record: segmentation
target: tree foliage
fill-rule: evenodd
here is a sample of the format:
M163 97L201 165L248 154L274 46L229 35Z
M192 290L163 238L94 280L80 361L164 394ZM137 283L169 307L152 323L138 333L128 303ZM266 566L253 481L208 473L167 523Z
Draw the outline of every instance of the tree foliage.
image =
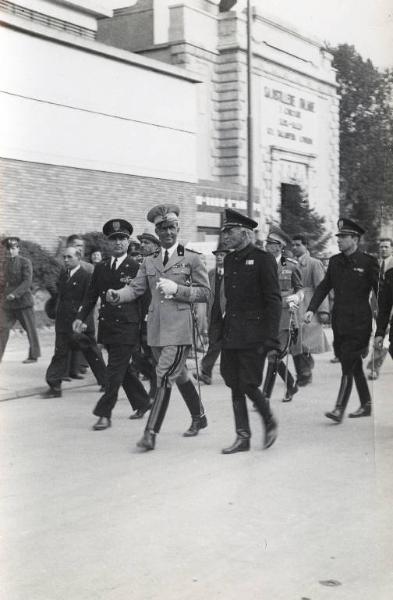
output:
M337 72L337 79L341 98L339 119L340 133L340 214L357 220L367 230L366 241L371 248L380 234L381 225L393 217L393 72L388 70L381 72L368 60L363 59L353 46L345 44L328 50L334 55L333 65Z
M311 254L314 255L321 253L325 248L330 236L326 231L325 224L325 218L317 213L315 209L309 207L308 200L304 193L298 185L293 185L288 187L290 188L290 193L282 196L281 215L281 227L291 239L295 234L306 234L309 242L309 249Z

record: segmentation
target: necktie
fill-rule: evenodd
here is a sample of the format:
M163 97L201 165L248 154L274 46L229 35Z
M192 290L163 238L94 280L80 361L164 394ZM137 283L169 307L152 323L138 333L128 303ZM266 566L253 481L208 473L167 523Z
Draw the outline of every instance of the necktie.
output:
M115 257L111 267L111 271L116 271L117 265L117 258Z
M168 250L165 250L163 262L164 267L166 265L169 259L169 257Z
M67 269L67 281L70 279L71 275L71 270L69 269Z

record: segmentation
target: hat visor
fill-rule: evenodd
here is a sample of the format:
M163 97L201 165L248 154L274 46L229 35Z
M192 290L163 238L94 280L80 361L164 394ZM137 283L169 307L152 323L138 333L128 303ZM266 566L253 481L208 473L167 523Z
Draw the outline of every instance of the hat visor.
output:
M342 230L334 235L337 237L343 237L349 235L355 235L360 237L361 234L360 233L353 230Z
M110 233L107 237L109 239L113 237L121 237L129 239L130 238L130 234L126 232L120 231L116 232L114 232Z

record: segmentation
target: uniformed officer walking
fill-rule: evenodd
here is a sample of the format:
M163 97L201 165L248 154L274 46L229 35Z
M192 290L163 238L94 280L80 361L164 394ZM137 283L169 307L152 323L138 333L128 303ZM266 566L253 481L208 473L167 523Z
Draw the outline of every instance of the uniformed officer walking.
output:
M279 283L282 297L282 310L279 328L280 354L284 355L288 353L294 356L302 352L298 334L299 326L297 310L303 299L303 286L297 261L284 255L284 248L290 243L290 239L285 232L278 227L272 226L269 231L266 243L266 250L273 255L277 263ZM263 389L270 399L277 371L286 384L286 388L283 402L289 402L298 391L298 387L287 365L279 358L269 357L268 366Z
M144 450L154 450L155 438L159 432L168 406L173 383L176 383L192 417L191 427L182 435L188 437L197 435L199 430L208 426L202 403L187 370L186 360L193 341L193 320L191 306L195 303L208 301L210 292L208 276L206 269L197 253L187 249L177 241L179 230L179 218L180 208L176 205L156 205L148 212L147 219L155 225L155 230L161 245L161 252L156 256L146 256L135 279L121 290L108 290L107 298L118 306L125 306L143 294L149 287L152 297L147 322L147 342L151 347L156 363L157 384L158 388L145 430L144 435L137 445Z
M260 389L265 358L269 351L279 351L278 333L281 310L281 298L276 261L272 256L252 243L253 235L252 230L257 227L257 222L231 209L226 209L222 232L222 238L227 248L235 250L225 257L224 264L225 294L227 303L224 321L221 360L221 373L227 386L231 388L236 432L237 436L234 444L222 451L225 455L249 450L251 433L246 402L246 395L251 399L261 416L265 427L264 449L270 447L275 441L277 434L277 423L271 411L269 402Z
M133 352L139 344L141 314L138 302L131 302L125 305L114 306L106 301L106 293L108 289L119 289L131 281L135 276L139 267L138 263L127 255L128 243L133 230L132 226L128 221L121 219L112 219L103 226L103 233L109 240L111 247L111 257L97 264L94 270L86 298L79 310L73 325L74 331L81 333L84 328L84 322L93 310L99 297L101 301L99 316L98 343L103 343L108 353L108 361L106 375L105 392L98 402L92 413L100 418L92 429L101 430L111 427L111 419L112 411L116 403L119 389L122 385L132 407L136 411L146 412L150 406L149 398L143 386L131 368L130 361Z
M371 415L371 398L363 368L362 358L367 355L372 326L372 314L370 304L370 293L372 288L377 295L379 270L376 258L358 250L360 236L365 233L364 229L350 219L340 218L338 222L338 245L341 252L330 259L326 275L315 291L305 316L305 322L309 323L323 300L333 288L334 292L334 302L332 314L332 326L334 337L334 350L341 363L342 373L340 388L334 410L326 413L327 417L338 423L342 421L350 396L354 379L360 401L360 408L348 416L355 418Z
M10 331L14 324L18 320L27 334L29 343L29 353L27 358L22 362L26 364L36 362L40 356L40 348L35 320L34 309L34 301L31 291L33 270L31 261L27 258L19 255L20 249L20 238L14 236L5 238L1 243L7 248L7 258L5 266L5 286L4 299L0 321L0 362L2 358L9 338Z

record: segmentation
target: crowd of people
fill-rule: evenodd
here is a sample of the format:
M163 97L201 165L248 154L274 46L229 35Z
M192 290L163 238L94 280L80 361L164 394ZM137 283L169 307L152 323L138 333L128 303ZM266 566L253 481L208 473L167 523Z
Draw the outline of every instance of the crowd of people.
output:
M269 404L278 374L285 383L283 402L291 402L301 387L313 384L314 355L329 351L324 325L331 323L335 360L341 364L341 378L335 405L325 416L339 424L343 419L354 381L360 403L359 408L348 415L352 418L369 417L372 410L372 400L362 361L368 354L374 316L376 325L371 357L367 365L369 379L376 379L388 350L384 346L393 304L393 244L391 239L380 239L378 258L359 250L359 241L365 232L360 225L347 218L339 218L337 236L339 253L331 257L326 266L308 251L308 237L300 232L291 238L277 226L271 227L264 245L255 240L256 221L236 211L226 208L219 243L215 252L216 266L208 273L202 256L179 242L180 208L173 204L161 204L150 209L146 218L154 227L155 234L145 232L137 236L138 242L132 241L133 225L124 219L110 219L103 227L110 255L104 258L103 248L92 248L89 263L85 260L83 239L78 235L68 236L63 253L63 266L45 309L55 322L55 349L46 373L47 388L42 395L47 398L61 397L63 380L82 377L89 366L102 392L92 413L98 418L92 427L96 432L110 428L120 386L124 390L133 410L130 419L141 419L148 413L143 434L136 446L145 451L153 450L169 404L172 388L176 384L190 414L191 423L182 435L192 438L209 425L199 391L199 384L211 385L214 365L221 353L220 368L222 377L231 394L236 434L235 442L222 450L225 455L249 450L251 433L246 397L260 414L264 432L263 447L268 449L276 440L279 426ZM2 241L8 255L5 267L5 289L0 328L0 360L3 355L11 329L17 320L27 332L30 352L24 363L36 362L40 356L40 347L34 317L31 261L20 254L19 237L7 237ZM188 371L187 358L197 351L200 327L197 306L204 306L208 344L207 351L193 373ZM391 328L389 352L393 358L393 337ZM149 382L148 392L140 377Z

